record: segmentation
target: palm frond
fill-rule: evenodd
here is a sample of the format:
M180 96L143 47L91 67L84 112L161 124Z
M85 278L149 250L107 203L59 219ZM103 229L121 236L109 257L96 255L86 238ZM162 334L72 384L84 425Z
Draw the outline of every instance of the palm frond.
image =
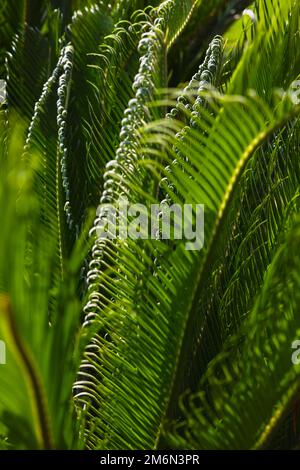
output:
M300 205L299 128L299 4L294 0L230 0L156 0L152 2L121 0L31 0L3 0L0 9L0 208L3 223L0 234L0 449L166 449L250 449L300 447L298 418L299 365L293 364L293 343L298 334ZM102 232L115 223L116 235ZM164 211L171 212L167 231ZM130 208L125 218L120 203Z
M285 416L299 393L299 365L292 363L292 344L299 335L298 299L299 269L299 217L286 235L284 244L278 248L269 267L262 287L244 328L239 334L246 338L240 347L240 336L230 339L223 351L210 364L199 385L200 392L189 399L188 411L186 417L174 434L169 434L171 445L177 448L218 449L238 449L263 448L267 446L273 433Z
M2 178L0 202L4 228L1 232L1 247L0 280L1 304L0 310L1 338L5 343L7 363L0 369L0 407L1 423L6 429L9 444L16 448L72 448L80 445L78 436L72 420L74 411L71 399L71 390L79 360L81 347L76 338L80 323L81 303L77 293L78 275L82 261L87 252L87 247L82 236L66 266L66 279L56 286L55 307L50 308L53 295L52 271L55 264L56 240L42 236L39 201L34 188L35 173L20 157L23 145L19 138L23 131L18 125L9 143L9 157L6 164L6 178ZM35 162L39 165L39 157Z
M206 209L205 245L200 253L186 251L183 243L174 241L171 245L127 242L105 242L105 257L100 261L102 268L90 273L91 278L100 289L92 292L88 306L88 321L96 316L99 333L92 344L82 368L78 384L79 396L89 408L90 429L87 441L90 447L127 448L146 448L161 444L160 435L163 419L178 415L178 398L190 386L196 362L192 361L206 317L199 309L200 301L207 285L206 278L209 266L214 266L218 252L218 244L222 239L224 223L235 199L236 188L249 161L260 147L300 112L289 99L280 103L275 101L267 103L252 93L252 97L205 93L207 107L197 107L198 114L193 114L193 128L185 127L179 138L176 133L182 126L169 119L164 123L148 125L145 140L139 153L144 156L137 163L149 170L160 167L158 162L147 163L147 149L151 158L153 147L161 146L160 161L177 162L179 152L182 156L179 165L174 162L164 174L170 180L171 200L192 204L203 203ZM134 177L127 171L121 179L118 174L110 171L110 176L134 202L146 194L140 190ZM268 41L261 41L259 33L253 47L260 44L260 56L271 66ZM248 68L247 53L239 68ZM290 34L295 34L295 26L290 23ZM155 203L155 198L150 195L147 201ZM284 43L289 35L280 37ZM266 27L262 22L261 31Z

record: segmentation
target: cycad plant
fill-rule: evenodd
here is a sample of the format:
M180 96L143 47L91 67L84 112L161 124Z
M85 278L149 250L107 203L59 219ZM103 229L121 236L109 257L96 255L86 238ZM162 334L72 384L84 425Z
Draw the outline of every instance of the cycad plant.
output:
M0 216L0 447L6 449L226 449L297 448L300 444L299 406L300 368L296 349L300 344L300 199L299 133L300 89L299 2L295 0L220 1L216 0L115 1L63 0L2 0L0 10L0 160ZM116 204L122 198L149 209L155 205L204 206L204 237L197 249L187 249L187 240L175 236L165 239L158 228L155 237L99 237L99 229L109 223L106 204ZM115 223L122 217L116 212Z

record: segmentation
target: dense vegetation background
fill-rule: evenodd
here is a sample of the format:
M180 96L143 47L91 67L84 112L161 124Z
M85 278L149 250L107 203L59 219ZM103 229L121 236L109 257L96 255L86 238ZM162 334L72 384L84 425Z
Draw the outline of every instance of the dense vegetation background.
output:
M300 442L299 406L300 366L292 360L293 342L300 339L299 97L300 61L298 0L258 0L254 2L235 0L98 1L80 0L2 0L0 8L0 77L3 81L0 108L0 339L5 347L5 364L0 364L0 447L19 449L49 448L126 449L182 448L193 449L299 448ZM152 204L162 202L205 205L205 244L201 251L186 251L184 240L98 240L95 229L105 213L95 214L99 203L113 202L123 195L134 203Z

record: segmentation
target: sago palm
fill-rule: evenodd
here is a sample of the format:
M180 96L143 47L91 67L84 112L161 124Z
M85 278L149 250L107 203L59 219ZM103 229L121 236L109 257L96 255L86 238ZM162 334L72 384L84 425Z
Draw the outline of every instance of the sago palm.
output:
M3 0L0 9L0 102L0 206L1 210L0 253L0 333L2 360L0 366L0 446L4 449L229 449L296 448L300 446L299 406L300 368L294 348L300 338L300 200L299 131L300 93L299 1L293 0L222 1L208 0L125 1ZM151 210L152 204L204 206L204 239L198 249L187 249L187 239L163 239L159 230L154 238L99 237L99 227L109 222L104 204L115 204L122 198Z

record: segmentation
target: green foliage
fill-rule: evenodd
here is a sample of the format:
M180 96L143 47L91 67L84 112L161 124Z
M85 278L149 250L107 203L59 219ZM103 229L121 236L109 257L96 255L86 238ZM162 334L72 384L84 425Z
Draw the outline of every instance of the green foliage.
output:
M37 154L31 154L31 169L23 158L20 136L24 131L18 124L9 141L5 175L2 179L0 200L1 209L5 223L1 232L0 304L1 318L1 335L6 345L6 364L1 366L0 382L1 386L1 421L5 428L9 444L17 448L68 448L79 445L72 417L74 413L71 397L71 389L76 373L80 343L77 334L80 321L81 302L76 292L78 285L77 278L84 254L87 250L83 249L82 240L74 247L72 255L66 264L65 279L58 284L53 284L56 244L53 235L42 230L39 202L34 190L34 170L38 170L40 160Z
M291 361L293 341L299 339L299 189L300 185L299 136L299 5L295 0L255 1L243 15L240 2L173 0L147 2L117 1L51 1L37 2L4 2L0 9L0 23L5 25L0 35L0 78L6 81L7 97L0 105L0 208L3 221L0 236L0 339L5 342L7 364L0 364L0 448L127 449L233 449L292 448L300 445L300 427L294 424L299 398L300 368ZM124 195L132 203L150 204L173 203L205 206L204 244L201 250L187 251L185 239L157 240L97 239L99 225L109 221L105 207L96 213L97 204L115 203Z

